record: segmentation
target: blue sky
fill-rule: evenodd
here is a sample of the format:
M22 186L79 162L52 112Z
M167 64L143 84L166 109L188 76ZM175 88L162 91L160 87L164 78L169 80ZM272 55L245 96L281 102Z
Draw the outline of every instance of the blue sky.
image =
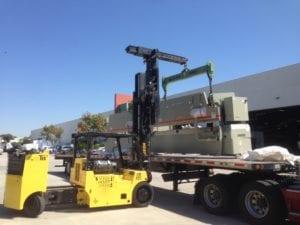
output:
M10 133L20 136L29 136L31 130L45 125L54 124L78 118L87 111L94 113L112 110L115 93L132 93L134 86L134 74L145 70L141 58L126 54L124 50L128 44L143 46L187 57L191 68L202 65L211 59L216 65L214 84L244 76L300 62L300 0L266 0L262 1L230 0L226 1L216 0L207 1L195 0L113 0L106 1L90 0L53 0L49 1L33 0L0 0L0 97L1 101L0 114L0 133ZM208 80L203 76L170 86L170 94L206 86ZM161 62L160 67L161 75L171 75L182 70L181 66Z

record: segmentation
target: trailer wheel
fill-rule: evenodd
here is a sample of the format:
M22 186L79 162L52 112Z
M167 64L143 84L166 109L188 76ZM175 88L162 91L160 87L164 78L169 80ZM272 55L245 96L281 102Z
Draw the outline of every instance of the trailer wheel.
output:
M133 205L137 207L145 207L149 205L152 202L153 198L153 193L154 195L153 188L146 182L141 182L134 188L133 193Z
M239 199L238 197L240 211L245 218L251 223L259 225L267 225L282 224L284 219L285 212L284 207L284 202L282 194L279 187L280 186L275 184L277 183L260 180L257 180L246 183L242 188L239 194Z
M199 188L198 193L199 198L202 205L207 211L213 214L219 215L223 215L227 214L232 210L233 206L232 195L229 186L225 180L225 176L221 175L215 175L215 176L207 178L200 180L197 188Z
M36 194L32 194L34 195L29 196L25 202L24 207L24 212L26 216L31 217L36 217L44 211L45 207L45 200L42 195Z

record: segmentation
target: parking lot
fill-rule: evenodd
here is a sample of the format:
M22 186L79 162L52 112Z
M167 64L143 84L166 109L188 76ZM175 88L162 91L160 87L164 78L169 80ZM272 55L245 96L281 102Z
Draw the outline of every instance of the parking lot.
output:
M5 152L0 158L0 225L21 224L26 224L30 225L41 224L45 225L68 224L76 225L77 224L83 225L102 224L126 224L130 225L141 224L157 225L162 224L187 224L192 225L196 224L204 225L208 224L219 225L246 225L239 216L238 213L225 217L220 217L209 214L203 210L202 206L193 205L193 183L183 184L179 186L181 192L172 192L172 183L164 183L160 177L160 173L154 173L152 184L154 188L155 194L153 202L150 206L145 208L123 207L118 207L102 209L72 208L48 209L35 219L27 218L23 216L21 212L9 210L3 207L3 201L7 156ZM68 184L65 176L61 167L54 167L61 162L55 160L52 154L50 158L48 185L51 186L64 185Z

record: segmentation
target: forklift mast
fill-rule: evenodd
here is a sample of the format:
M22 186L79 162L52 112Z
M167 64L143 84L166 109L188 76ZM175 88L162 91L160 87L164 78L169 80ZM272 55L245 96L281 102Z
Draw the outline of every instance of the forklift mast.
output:
M133 127L132 132L136 135L133 139L133 150L136 155L139 169L148 168L149 164L148 161L150 152L151 126L157 122L159 117L159 105L160 101L159 86L159 72L158 59L161 60L175 63L186 66L188 60L187 58L167 53L161 52L157 49L152 49L134 46L127 46L126 52L143 58L146 65L146 73L137 73L135 76L135 90L133 93Z

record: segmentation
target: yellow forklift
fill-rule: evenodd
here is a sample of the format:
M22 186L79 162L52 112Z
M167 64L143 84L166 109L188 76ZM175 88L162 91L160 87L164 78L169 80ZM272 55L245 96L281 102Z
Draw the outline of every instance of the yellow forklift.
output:
M46 207L61 205L74 205L87 206L91 208L98 207L104 207L126 205L132 204L138 207L148 206L152 201L153 197L153 190L149 183L151 180L151 176L149 168L149 160L151 136L151 125L155 124L158 119L159 105L160 100L159 91L159 80L158 59L185 65L187 60L186 58L161 52L156 49L150 49L133 46L127 46L126 52L143 58L146 65L146 72L136 74L135 79L135 90L133 94L133 128L131 134L104 133L96 133L94 132L74 134L74 152L70 177L70 185L66 186L47 187L48 167L49 155L48 151L31 151L15 150L8 153L8 166L6 180L4 199L4 207L17 210L22 211L29 217L36 217L43 212ZM98 136L106 139L115 138L119 155L118 162L114 162L110 160L94 157L92 153L93 142ZM123 138L131 139L133 160L129 163L124 163L120 141ZM79 141L82 137L87 140L87 153L83 158L79 153Z
M70 206L73 205L87 206L91 208L98 207L103 207L134 204L132 205L140 207L149 205L153 198L153 190L148 181L149 172L145 169L131 169L125 166L122 158L122 154L120 142L120 138L132 138L132 135L127 134L101 133L90 132L86 133L73 134L73 139L75 143L74 148L74 163L71 169L70 180L70 186L47 187L47 180L49 155L48 151L38 152L15 152L9 153L9 158L4 201L5 207L24 211L25 215L31 217L35 217L45 210L45 206L66 205ZM94 140L99 137L106 138L114 138L118 144L119 157L118 162L109 160L92 153ZM79 144L80 139L84 139L87 144L87 153L84 157L78 156Z

